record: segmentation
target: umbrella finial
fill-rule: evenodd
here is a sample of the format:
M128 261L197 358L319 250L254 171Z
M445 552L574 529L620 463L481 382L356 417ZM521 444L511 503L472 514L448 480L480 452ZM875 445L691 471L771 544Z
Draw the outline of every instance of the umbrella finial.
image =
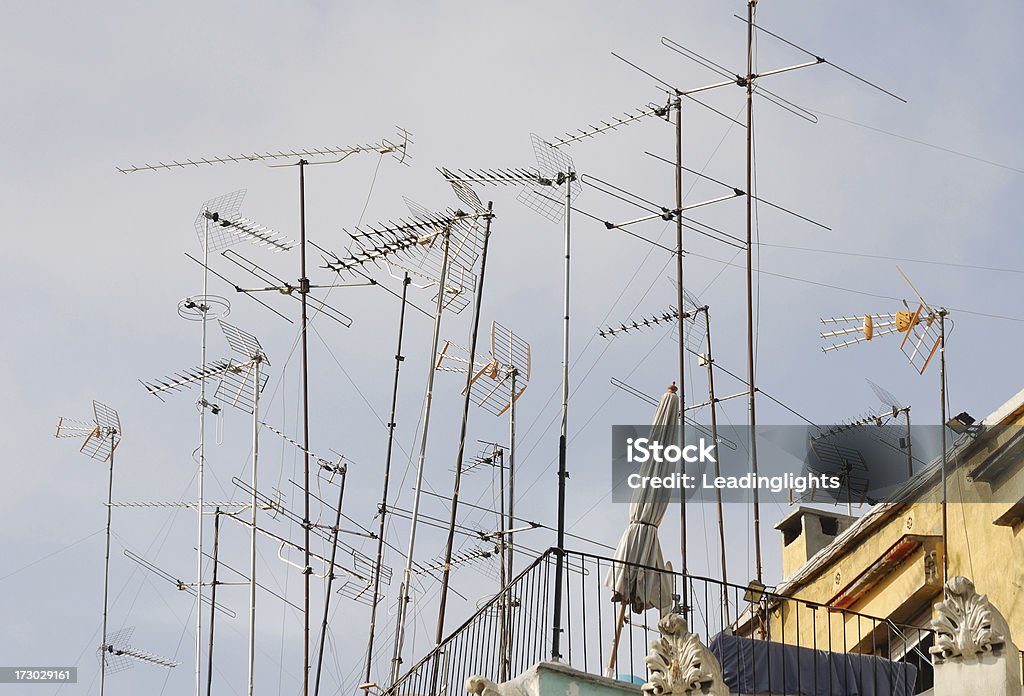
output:
M667 387L666 391L673 394L677 392L678 391L675 380L673 381L671 385Z

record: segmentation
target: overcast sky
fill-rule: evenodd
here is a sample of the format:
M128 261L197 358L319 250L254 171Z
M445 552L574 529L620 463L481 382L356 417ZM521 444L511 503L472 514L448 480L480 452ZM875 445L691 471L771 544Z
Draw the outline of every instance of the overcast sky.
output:
M296 239L298 232L297 171L248 163L125 175L114 167L143 162L394 139L397 124L414 133L408 166L370 153L307 171L309 238L340 253L347 243L343 228L408 214L402 195L435 210L457 203L435 168L532 166L531 131L549 139L666 98L660 84L611 55L612 50L679 88L703 85L719 78L659 44L663 34L736 72L743 72L745 31L741 2L355 3L4 3L0 24L5 100L2 129L6 336L2 349L5 496L0 573L5 624L0 649L4 665L78 665L80 682L61 693L97 694L106 470L51 434L57 416L88 418L92 398L119 409L125 435L116 460L115 500L193 501L198 418L195 391L173 395L161 404L137 382L199 364L199 326L177 318L177 302L201 291L201 269L184 256L201 252L192 223L204 199L247 187L243 215ZM1024 327L1019 288L1024 266L1016 204L1024 191L1018 34L1024 15L1019 3L804 3L762 2L758 19L766 27L909 100L905 105L824 65L766 79L762 85L817 115L815 124L760 100L755 109L757 195L832 227L829 232L763 205L757 212L758 387L817 424L841 421L878 407L868 377L910 404L917 424L938 421L938 371L915 374L892 339L822 356L818 317L895 311L914 296L895 268L898 262L932 304L950 306L949 405L982 418L1022 388L1017 359ZM573 230L570 530L613 546L627 523L627 507L610 503L609 426L649 421L654 410L609 384L616 377L657 398L677 374L671 330L659 328L609 341L595 337L601 326L665 310L674 300L670 254L577 214ZM533 347L533 376L519 406L519 510L526 517L554 525L561 335L561 229L517 203L515 189L481 189L496 209L482 317L515 328ZM355 320L350 330L317 317L311 335L311 443L316 453L344 452L353 461L345 513L371 527L380 487L397 326L397 301L379 288L333 289L328 300ZM127 548L186 582L194 580L195 515L185 511L117 508L111 568L111 627L135 626L135 646L183 662L169 673L144 665L110 678L110 693L189 693L194 663L190 598L124 557ZM668 206L673 198L672 168L644 154L673 155L673 128L648 119L567 149L578 169ZM717 362L739 374L745 373L745 315L742 255L713 239L687 234L686 287L710 305ZM300 431L297 329L213 278L209 290L231 300L230 321L260 336L271 359L264 418L293 437ZM395 464L403 508L410 505L416 433L429 357L430 321L414 311L407 320ZM744 186L743 129L698 105L685 105L684 164L737 187ZM260 595L260 692L299 693L299 616L269 595ZM230 479L249 477L249 419L228 408L218 426L210 419L208 497L229 501L245 497ZM460 377L439 374L427 465L429 489L449 494L460 413ZM327 683L350 694L360 679L366 607L338 598L335 621L352 629L336 636ZM217 683L230 694L244 685L245 589L225 587L222 597L240 618L221 621ZM266 430L262 438L261 490L281 489L290 508L301 509L298 450ZM754 574L745 506L729 519L731 580L743 584ZM689 567L716 576L712 511L697 512ZM432 641L434 584L417 587L417 616L407 661L421 655ZM301 576L261 546L260 574L275 590L298 602ZM602 219L628 220L637 210L586 187L576 205ZM760 71L806 60L800 52L763 35L756 46ZM736 199L693 217L742 237L743 203ZM243 244L237 250L288 280L297 277L297 254L275 255ZM776 505L764 513L767 581L778 582L780 541L770 526L788 510ZM459 593L449 626L476 606L483 574L453 574ZM245 529L224 521L223 558L238 569L248 564ZM469 438L504 439L508 423L474 409ZM744 92L731 86L706 94L706 102L741 119ZM467 476L466 499L486 506L493 500L488 474ZM795 414L761 398L759 424L799 423ZM445 319L441 337L467 343L469 310ZM654 220L633 230L671 247L673 225ZM721 187L687 178L687 203L722 195ZM441 535L424 533L416 556L425 563L441 554ZM691 361L686 401L703 401L706 381ZM740 398L722 407L724 423L745 423L747 406ZM402 559L387 558L396 575L383 605L393 613ZM663 533L666 558L678 557L675 521ZM298 302L270 295L262 299L295 318ZM214 267L241 285L255 282L218 259ZM397 519L387 539L404 548L407 524ZM543 550L553 538L538 530L520 543ZM214 323L209 356L229 355ZM466 512L465 524L489 528L490 516ZM312 254L313 282L333 281ZM723 377L716 385L721 396L744 388ZM412 289L411 299L426 308L433 291ZM300 531L279 520L266 522L296 539ZM428 514L447 516L441 501L428 499ZM347 539L369 553L371 541ZM389 628L378 651L390 652Z

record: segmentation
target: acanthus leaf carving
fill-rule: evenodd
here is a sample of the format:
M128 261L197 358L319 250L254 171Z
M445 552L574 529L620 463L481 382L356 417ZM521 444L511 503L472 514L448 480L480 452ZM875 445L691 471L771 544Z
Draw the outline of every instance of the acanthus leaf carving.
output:
M713 654L700 640L697 634L689 632L685 619L679 614L672 613L663 617L657 625L661 636L650 643L650 654L644 659L650 675L642 690L648 696L663 696L667 694L706 694L712 696L728 696L729 692L724 682L719 664Z
M935 606L936 616L932 621L932 627L936 630L935 645L928 650L937 664L952 658L970 657L982 653L997 653L1006 644L1008 629L1005 620L991 604L986 595L978 594L972 581L962 576L956 576L945 584L945 600Z

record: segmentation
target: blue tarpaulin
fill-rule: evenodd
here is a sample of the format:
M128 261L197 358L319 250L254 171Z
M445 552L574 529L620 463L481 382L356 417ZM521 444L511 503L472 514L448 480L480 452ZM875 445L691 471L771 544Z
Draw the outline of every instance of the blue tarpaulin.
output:
M731 692L745 694L772 694L798 696L913 696L917 673L914 665L869 655L826 651L787 645L770 641L720 634L711 641L710 648L721 664L725 681Z

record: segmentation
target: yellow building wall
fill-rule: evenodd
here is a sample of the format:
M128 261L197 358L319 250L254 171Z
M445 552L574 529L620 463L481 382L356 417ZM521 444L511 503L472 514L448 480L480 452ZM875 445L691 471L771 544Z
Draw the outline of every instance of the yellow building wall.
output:
M1005 477L993 484L968 481L968 474L996 448L1016 433L1008 427L978 452L969 452L964 461L951 462L947 483L948 494L947 519L949 578L960 574L973 580L979 593L986 594L1006 618L1018 645L1024 645L1024 526L1019 522L1011 527L992 523L1024 496L1024 463L1019 454ZM824 605L836 600L838 595L907 535L942 538L941 489L938 481L917 501L903 505L874 530L847 541L842 553L785 594L799 600ZM941 599L942 543L931 543L935 553L929 566L927 545L918 548L867 590L848 607L851 611L907 624ZM760 619L758 631L773 640L822 649L874 652L871 620L785 600ZM1024 419L1020 410L1003 422L1022 426Z

